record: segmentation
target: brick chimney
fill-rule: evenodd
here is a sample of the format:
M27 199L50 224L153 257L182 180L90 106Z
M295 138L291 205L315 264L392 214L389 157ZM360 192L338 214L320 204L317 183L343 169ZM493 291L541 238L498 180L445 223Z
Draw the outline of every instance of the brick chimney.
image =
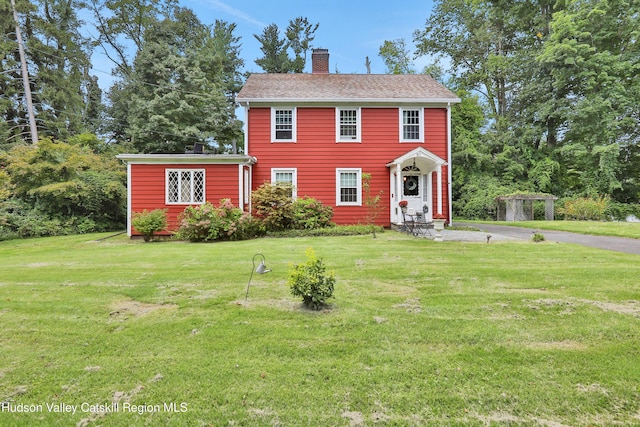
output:
M329 74L329 53L328 49L323 49L317 48L312 50L312 74Z

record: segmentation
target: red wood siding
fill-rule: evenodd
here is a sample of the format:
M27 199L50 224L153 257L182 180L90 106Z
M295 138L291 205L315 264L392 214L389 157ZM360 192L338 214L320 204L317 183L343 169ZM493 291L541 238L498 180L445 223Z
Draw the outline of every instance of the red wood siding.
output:
M253 190L265 182L271 182L271 168L297 168L297 197L311 196L334 208L333 221L339 224L353 224L363 222L368 210L363 206L336 206L336 168L361 168L363 172L371 174L371 185L373 197L383 190L381 201L383 208L377 222L381 225L390 226L389 207L391 196L389 189L389 169L385 165L416 147L422 147L448 161L447 154L447 112L445 108L425 109L425 143L399 143L399 108L361 108L362 143L346 142L336 143L335 107L306 107L297 109L297 142L271 142L270 108L251 107L248 112L248 128L249 154L259 160L253 168ZM448 203L447 172L445 167L443 171L443 212L446 216L449 210ZM436 207L436 180L434 175L433 206Z
M177 216L184 211L187 205L183 204L166 205L166 169L172 169L186 170L191 169L205 169L205 199L216 206L222 198L230 198L234 206L239 206L239 196L238 165L234 164L144 164L131 164L130 174L131 190L131 212L139 212L161 208L168 209L169 230L174 232L177 228ZM132 235L137 235L136 229L132 229Z

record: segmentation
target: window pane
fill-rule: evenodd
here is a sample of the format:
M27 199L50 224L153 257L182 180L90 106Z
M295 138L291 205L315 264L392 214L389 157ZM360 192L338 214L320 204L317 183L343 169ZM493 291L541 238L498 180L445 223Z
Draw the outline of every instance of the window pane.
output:
M403 110L403 139L420 139L420 114L419 110Z
M357 187L357 173L353 172L342 172L340 175L340 186L343 187Z
M178 202L178 189L179 173L174 171L169 171L167 179L167 188L168 202L173 203Z
M356 172L340 172L340 201L346 203L354 203L358 202L358 193L357 195L358 187L357 183L358 175Z
M340 138L355 139L357 138L357 110L340 110Z
M341 202L347 202L345 203L353 202L353 203L357 202L357 189L355 188L341 188L340 194L340 198Z
M193 171L193 199L192 201L196 203L200 203L204 202L204 171Z
M293 135L293 110L275 110L275 127L276 139L292 139Z
M291 172L276 172L275 175L275 182L278 183L293 183L293 173Z
M180 181L180 202L185 203L189 203L191 200L191 173L188 171L186 171L181 174Z

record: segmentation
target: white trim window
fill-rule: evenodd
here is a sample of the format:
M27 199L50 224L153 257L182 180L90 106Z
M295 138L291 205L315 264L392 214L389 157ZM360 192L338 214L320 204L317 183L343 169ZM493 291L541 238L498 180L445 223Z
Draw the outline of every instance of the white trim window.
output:
M336 137L337 142L361 142L361 108L336 108Z
M361 206L362 202L362 173L360 168L346 168L342 169L336 169L336 206Z
M166 204L201 204L205 202L205 169L166 169Z
M296 108L281 108L271 107L271 138L272 142L296 142Z
M400 142L424 142L424 108L405 108L407 109L399 108L400 130Z
M292 188L292 199L295 200L297 196L296 188L297 186L297 168L271 168L271 181L273 184L282 183L291 184Z

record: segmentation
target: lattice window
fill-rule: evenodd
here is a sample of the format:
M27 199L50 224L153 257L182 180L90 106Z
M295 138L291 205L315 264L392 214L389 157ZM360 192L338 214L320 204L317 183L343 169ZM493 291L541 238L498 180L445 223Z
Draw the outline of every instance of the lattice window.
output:
M166 175L166 200L167 204L197 204L204 203L205 199L205 171L197 169L190 169L186 170L167 170Z

